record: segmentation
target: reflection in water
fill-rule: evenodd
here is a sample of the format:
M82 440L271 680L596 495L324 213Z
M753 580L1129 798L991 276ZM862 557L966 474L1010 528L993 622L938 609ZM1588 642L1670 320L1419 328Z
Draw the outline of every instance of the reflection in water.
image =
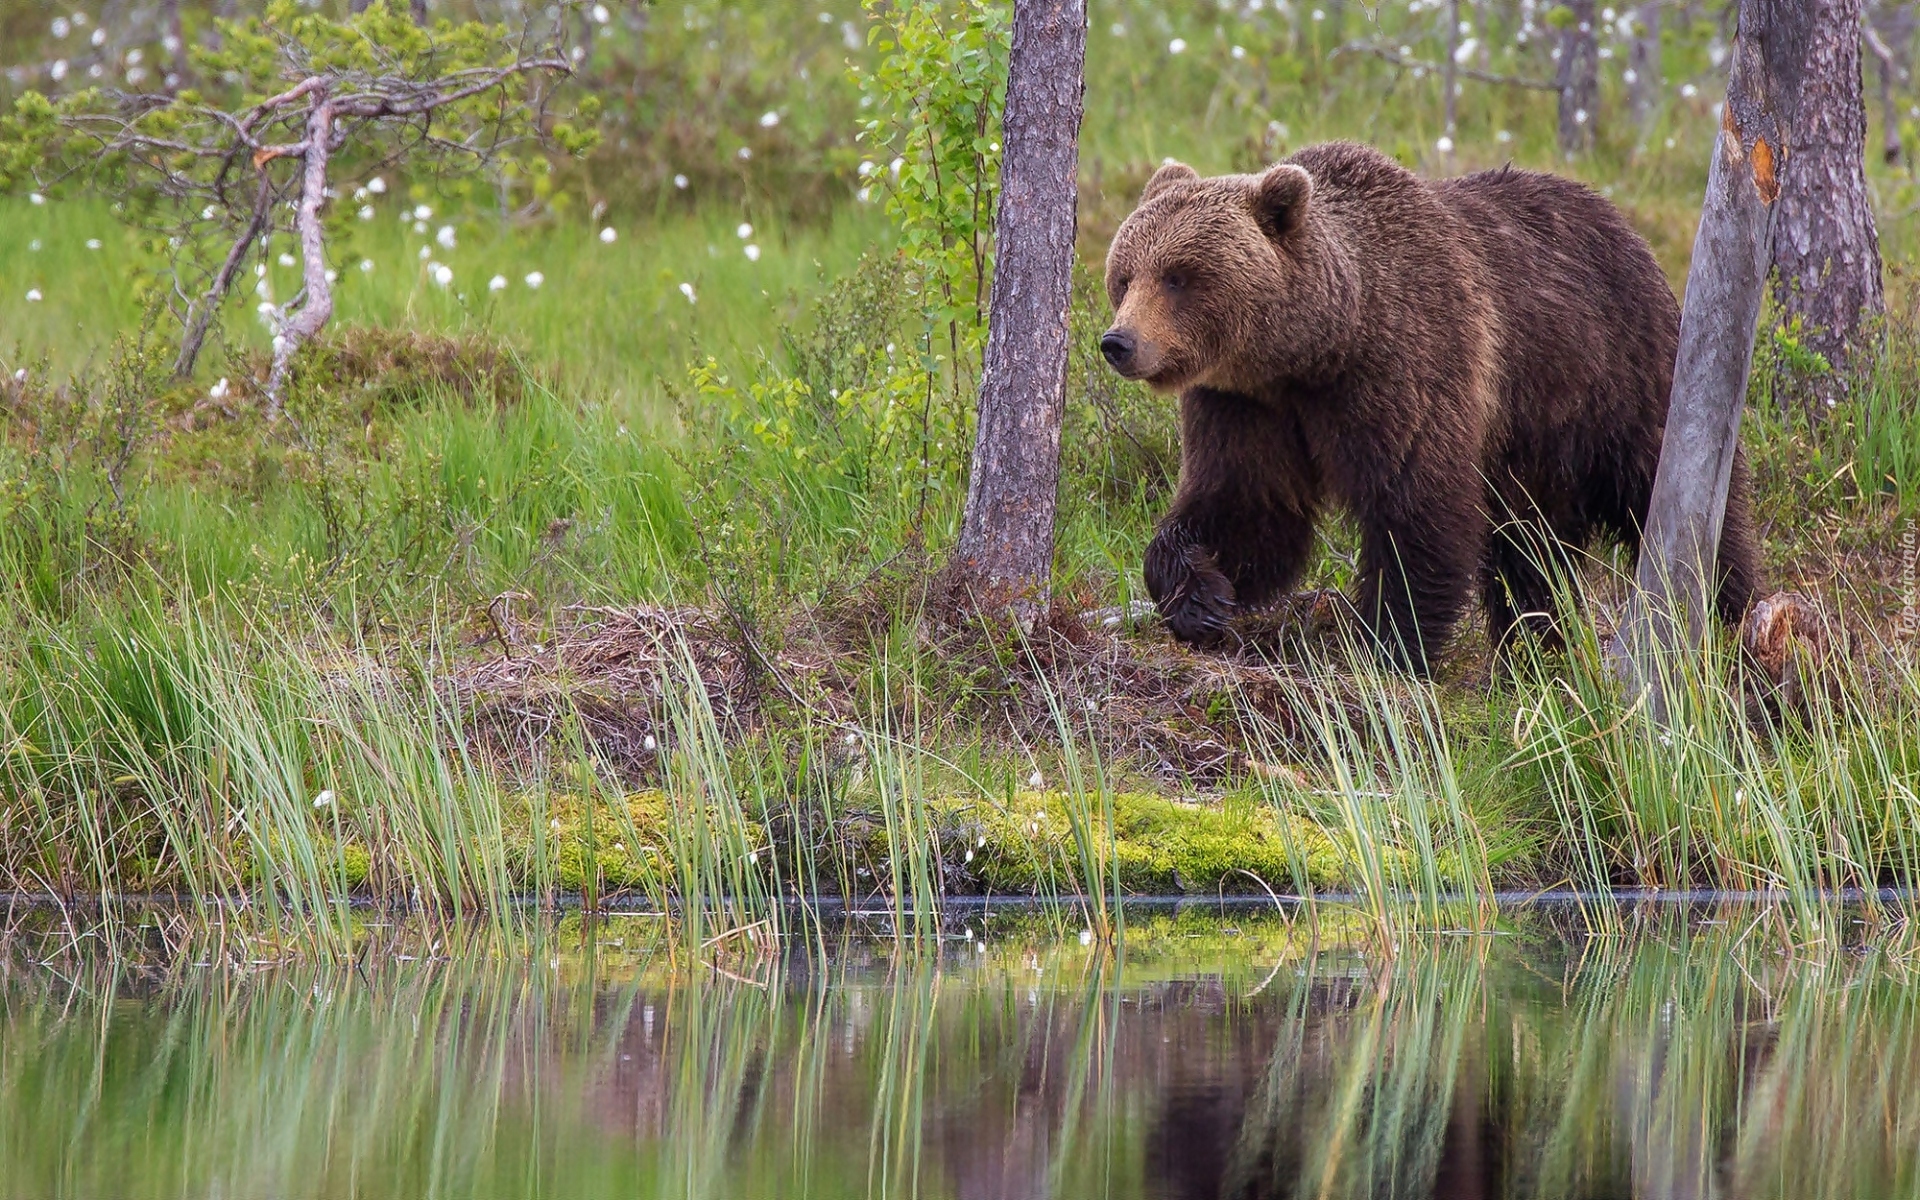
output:
M1920 1021L1906 976L1865 954L1802 962L1737 941L1724 926L1674 926L1638 940L1566 937L1540 914L1513 916L1500 937L1432 938L1385 964L1353 949L1314 947L1278 917L1178 912L1130 919L1126 950L1111 960L1024 917L991 924L989 950L958 936L922 952L851 936L823 958L676 967L640 921L562 922L522 945L405 949L405 938L349 967L262 965L229 950L223 966L194 966L191 953L106 965L52 939L12 938L0 966L0 1196L490 1196L1351 1197L1920 1197Z

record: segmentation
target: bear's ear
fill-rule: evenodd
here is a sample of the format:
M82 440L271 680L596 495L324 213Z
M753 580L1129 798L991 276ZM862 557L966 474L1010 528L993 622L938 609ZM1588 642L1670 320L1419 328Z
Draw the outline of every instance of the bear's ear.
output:
M1144 204L1171 186L1198 181L1199 177L1194 169L1184 164L1172 161L1168 161L1159 167L1147 183L1139 202Z
M1284 163L1270 168L1256 181L1252 203L1256 220L1269 236L1276 239L1284 237L1301 227L1308 213L1313 191L1312 179L1306 170L1294 164Z

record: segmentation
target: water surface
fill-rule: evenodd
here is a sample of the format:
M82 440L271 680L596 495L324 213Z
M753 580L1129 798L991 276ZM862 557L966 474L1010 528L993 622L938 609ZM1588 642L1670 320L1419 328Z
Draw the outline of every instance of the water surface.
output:
M0 965L0 1196L443 1197L1920 1197L1920 995L1899 962L1868 949L1789 956L1754 930L1751 913L1667 912L1605 939L1578 934L1568 913L1506 913L1496 933L1413 935L1392 958L1327 923L1318 942L1276 914L1189 909L1135 914L1118 954L1082 942L1078 929L1034 914L960 914L936 949L902 947L853 923L825 950L696 966L668 953L654 918L564 919L522 939L450 939L374 925L356 964L289 962L262 942L172 950L150 929L119 964L54 930L12 936Z

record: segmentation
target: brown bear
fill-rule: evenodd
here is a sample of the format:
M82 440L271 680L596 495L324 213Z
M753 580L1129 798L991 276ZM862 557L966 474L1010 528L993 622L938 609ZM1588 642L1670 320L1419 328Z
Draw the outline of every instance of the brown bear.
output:
M1100 343L1118 373L1180 396L1183 465L1176 497L1145 554L1147 588L1177 638L1202 645L1219 638L1233 612L1268 604L1291 589L1308 557L1317 516L1341 504L1359 524L1362 546L1356 608L1390 658L1420 670L1445 645L1477 582L1497 649L1523 625L1552 638L1553 588L1544 564L1604 533L1636 549L1659 457L1678 337L1679 307L1649 248L1606 199L1570 180L1512 168L1429 182L1362 144L1332 143L1307 148L1261 174L1204 178L1177 162L1158 169L1109 249L1106 284L1117 318ZM1746 464L1736 458L1722 536L1717 609L1737 622L1758 586Z

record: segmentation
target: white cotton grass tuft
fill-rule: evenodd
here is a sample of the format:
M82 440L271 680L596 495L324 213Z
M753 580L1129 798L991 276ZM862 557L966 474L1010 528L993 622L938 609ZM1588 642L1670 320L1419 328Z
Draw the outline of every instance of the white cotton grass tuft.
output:
M1031 773L1028 782L1029 787L1037 789L1044 786L1044 778L1041 772L1037 769Z
M412 211L413 218L417 221L424 222L432 219L433 211L431 207L424 204L419 204Z
M748 223L743 222L737 226L735 233L740 240L746 240L752 236L754 231L753 226Z
M600 241L605 244L610 244L616 241L618 236L617 232L613 227L609 226L601 229L598 236Z
M209 390L209 398L216 401L224 399L230 392L229 380L225 377L220 377Z
M451 250L457 248L457 233L453 225L442 225L438 230L435 236L436 242L445 249Z
M330 789L320 791L313 802L313 808L318 809L333 807L336 797L334 791Z
M43 301L43 294L40 289L36 288L29 288L25 294L26 301L30 303L35 303Z
M370 221L374 219L375 215L375 209L370 205L364 205L357 211L358 218L363 221Z
M545 283L545 275L539 271L534 271L527 274L522 281L530 289L538 289Z
M283 252L278 255L277 260L280 266L290 268L294 266L296 261L293 255L289 253Z
M91 251L99 251L102 247L102 243L100 239L96 238L88 238L85 243L86 248Z
M508 285L508 281L504 275L497 274L488 281L488 290L491 292L498 292L506 289Z
M761 248L756 244L749 243L744 249L744 253L748 260L753 262L757 262L761 256Z
M596 3L592 8L591 13L592 19L597 23L603 25L608 24L611 19L611 13L605 5Z
M41 193L36 191L29 194L29 200L32 205L39 206L46 204L46 197Z
M1168 52L1173 55L1179 55L1185 52L1189 45L1184 38L1174 37L1168 44Z
M1452 138L1444 135L1437 139L1436 146L1437 151L1441 154L1448 155L1452 154L1455 148L1455 144Z
M363 258L359 264L359 270L363 273L371 273L374 269L375 264L370 258Z
M697 303L697 298L694 286L689 282L681 282L678 286L678 290L686 299L689 304L693 304Z
M673 178L673 182L676 189L684 190L688 188L690 184L689 178L684 173L676 173Z
M762 114L758 122L762 128L772 128L778 126L781 120L780 113L771 110Z
M453 280L454 274L451 268L444 264L434 264L431 268L432 277L435 283L442 288L449 286Z
M365 186L367 191L375 195L385 194L387 185L383 177L375 176L367 182Z

